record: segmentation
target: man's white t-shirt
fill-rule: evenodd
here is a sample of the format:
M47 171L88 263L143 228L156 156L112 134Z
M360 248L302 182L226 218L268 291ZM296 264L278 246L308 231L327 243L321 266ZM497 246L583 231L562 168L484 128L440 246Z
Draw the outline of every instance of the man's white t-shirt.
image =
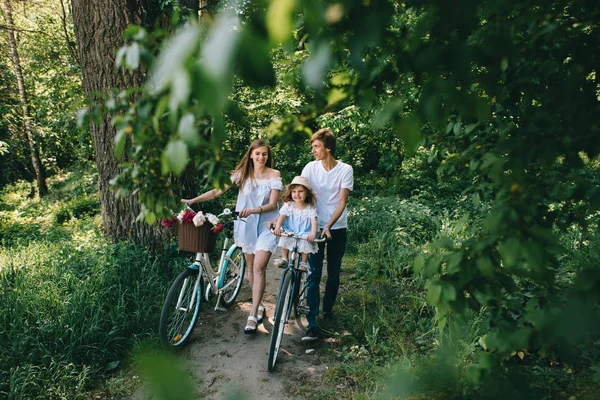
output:
M323 166L321 161L312 161L305 166L301 175L307 178L316 196L316 209L318 216L318 220L319 228L324 228L331 218L339 202L341 195L341 189L346 189L353 190L353 168L348 164L338 161L335 167L328 172ZM338 229L347 228L347 209L344 207L344 211L336 222L330 229Z

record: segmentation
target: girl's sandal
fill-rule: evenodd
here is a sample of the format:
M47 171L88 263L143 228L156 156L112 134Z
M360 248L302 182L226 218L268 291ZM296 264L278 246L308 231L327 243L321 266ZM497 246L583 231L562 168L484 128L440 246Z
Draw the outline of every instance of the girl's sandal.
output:
M265 315L265 308L263 305L259 305L257 315L257 325L262 323Z
M244 333L247 334L254 334L257 332L257 328L258 322L257 318L253 316L249 316L247 320L249 322L251 321L255 323L255 325L254 326L250 325L247 323L244 329Z

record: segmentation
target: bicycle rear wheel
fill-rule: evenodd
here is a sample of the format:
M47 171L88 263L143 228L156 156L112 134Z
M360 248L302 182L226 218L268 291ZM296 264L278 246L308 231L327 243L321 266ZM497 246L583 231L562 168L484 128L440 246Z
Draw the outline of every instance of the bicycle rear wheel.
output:
M246 266L246 261L243 253L241 247L236 247L226 259L225 262L221 287L223 287L222 296L222 304L226 307L232 306L240 290L242 284Z
M292 300L292 283L293 273L290 271L286 271L284 280L279 293L276 305L273 327L271 334L268 359L268 371L271 372L274 370L282 338L284 333L285 325L287 321L290 308L289 305Z
M203 290L203 281L201 278L199 269L188 268L177 277L168 292L161 314L159 328L159 333L161 344L166 347L177 347L183 345L189 338L198 318ZM196 282L199 282L196 288Z
M307 303L306 292L306 286L307 272L298 271L297 279L295 287L294 300L294 316L297 324L300 328L305 329L308 327L307 314L308 316L309 308Z

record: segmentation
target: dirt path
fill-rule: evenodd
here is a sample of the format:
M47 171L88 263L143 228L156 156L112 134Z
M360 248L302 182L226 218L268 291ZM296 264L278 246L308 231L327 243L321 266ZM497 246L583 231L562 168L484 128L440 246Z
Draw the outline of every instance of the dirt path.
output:
M267 269L267 281L264 301L267 317L256 335L246 335L243 331L251 305L250 301L251 295L249 284L245 282L235 304L225 315L209 310L202 314L191 339L191 343L179 355L187 361L190 373L199 386L199 391L204 399L223 399L239 392L245 399L274 399L307 398L302 388L319 384L327 368L322 357L324 343L305 344L300 340L304 332L292 320L287 326L277 361L276 370L272 374L267 371L268 350L276 297L281 277L282 270L270 264ZM137 399L147 399L153 397L143 393L145 388L140 388L132 398ZM316 349L312 354L305 353L309 349Z

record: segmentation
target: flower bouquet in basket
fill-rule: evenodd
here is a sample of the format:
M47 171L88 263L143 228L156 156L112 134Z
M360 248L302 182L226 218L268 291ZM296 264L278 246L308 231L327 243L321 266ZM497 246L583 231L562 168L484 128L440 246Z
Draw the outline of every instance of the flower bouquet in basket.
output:
M216 216L210 213L195 212L190 209L181 211L177 216L162 220L162 226L168 229L177 224L178 234L179 250L188 251L196 253L206 253L210 252L214 249L216 242L217 234L222 231L224 226Z

